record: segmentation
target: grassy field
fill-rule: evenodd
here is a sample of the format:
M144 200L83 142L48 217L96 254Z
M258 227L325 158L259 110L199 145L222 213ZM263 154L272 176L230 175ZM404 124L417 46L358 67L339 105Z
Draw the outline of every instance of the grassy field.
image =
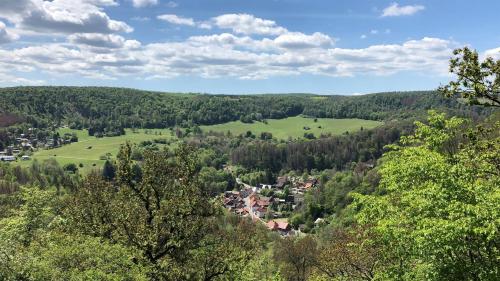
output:
M84 174L96 167L101 167L106 160L99 159L109 153L113 159L118 152L120 145L128 141L134 143L161 138L172 138L170 130L166 129L145 130L141 129L134 132L128 128L124 136L98 138L88 135L87 130L75 130L63 128L58 131L61 135L65 133L76 133L79 139L78 142L66 145L55 149L47 150L40 150L34 153L31 160L27 161L18 161L18 165L27 166L35 159L41 161L52 158L55 159L62 165L70 163L83 164L83 168L79 168ZM270 132L275 137L280 139L295 138L303 137L304 133L308 132L318 136L322 133L342 134L347 131L351 132L359 130L362 127L366 129L373 128L382 124L381 122L357 119L319 119L314 123L314 119L301 117L292 117L287 119L275 120L268 120L266 124L261 122L257 122L250 124L246 124L239 121L216 125L208 126L202 126L201 129L206 132L211 131L225 132L230 131L235 135L250 131L258 136L263 132ZM309 127L309 130L305 130L304 127Z
M144 129L137 130L135 133L130 130L126 130L126 134L122 136L98 138L88 135L87 130L73 130L65 128L59 130L60 134L69 133L76 133L79 139L78 142L69 144L58 148L47 150L41 150L34 153L31 160L17 162L23 166L28 166L35 159L42 161L46 159L53 158L57 160L62 166L68 163L83 164L83 168L79 168L85 173L93 169L93 167L99 167L103 165L106 160L100 160L100 157L109 153L115 158L120 146L127 141L134 143L138 143L142 141L163 138L172 138L169 129L161 129L148 130L147 134Z
M272 133L273 137L280 139L296 138L303 137L305 133L313 133L317 138L321 133L325 134L329 133L336 135L341 134L347 131L352 132L360 130L361 128L368 129L376 127L384 123L376 121L357 119L340 119L318 118L316 123L313 118L295 117L290 117L290 118L275 120L271 119L267 120L267 124L260 122L255 122L251 124L242 123L241 121L229 122L229 123L200 127L205 132L211 131L222 132L232 131L230 132L234 135L238 135L249 131L258 136L263 132L268 132ZM309 127L309 130L305 130L304 127Z

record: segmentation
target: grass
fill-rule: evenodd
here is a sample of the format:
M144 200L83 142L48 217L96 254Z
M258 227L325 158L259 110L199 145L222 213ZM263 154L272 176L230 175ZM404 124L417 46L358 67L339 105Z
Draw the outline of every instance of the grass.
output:
M34 153L31 160L16 162L22 166L29 166L35 158L40 161L52 158L56 159L61 166L69 163L82 164L81 172L87 173L96 167L101 167L106 160L99 159L109 153L113 159L118 152L121 145L128 141L132 143L139 143L143 141L161 138L172 138L171 131L167 129L157 129L147 130L141 129L134 132L128 128L124 136L98 138L88 135L87 130L74 130L67 128L61 128L58 132L62 135L65 133L76 133L80 141L57 148L48 150L43 149ZM382 124L382 122L358 119L325 119L319 118L316 123L313 118L295 117L291 117L286 119L274 120L267 120L268 124L257 122L250 124L246 124L239 121L216 125L208 126L202 126L201 129L206 132L211 131L225 132L230 131L235 135L245 133L249 131L259 136L261 132L271 132L275 138L282 139L303 137L304 133L308 132L318 136L322 133L342 134L347 131L351 132L359 130L362 127L366 129L373 128ZM305 130L304 127L309 127L309 130Z
M41 162L46 159L55 158L61 166L70 163L83 164L82 172L86 173L97 167L101 167L105 161L99 158L109 152L114 159L118 153L120 145L129 141L133 143L139 143L143 141L161 138L172 138L169 129L151 129L146 131L142 129L136 131L135 133L128 129L126 130L126 134L122 136L98 138L88 135L87 130L75 130L63 128L58 131L61 135L65 133L76 133L79 139L78 142L69 144L58 148L47 150L43 149L34 153L31 160L17 162L23 166L28 166L35 159Z
M352 132L360 130L361 128L370 129L382 125L382 122L369 120L357 119L340 119L318 118L316 123L313 118L307 118L298 116L279 120L271 119L267 120L267 124L260 122L256 122L248 124L237 121L222 124L200 127L205 132L211 131L222 132L230 131L234 135L242 134L250 131L258 137L263 132L271 132L274 137L279 139L298 138L304 137L304 133L313 133L317 138L322 134L332 133L332 135L338 135L347 131ZM305 131L304 127L311 128Z

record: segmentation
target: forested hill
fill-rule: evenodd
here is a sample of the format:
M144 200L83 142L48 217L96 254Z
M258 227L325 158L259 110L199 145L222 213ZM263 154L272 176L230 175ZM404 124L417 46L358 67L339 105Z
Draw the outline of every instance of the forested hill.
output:
M15 87L0 89L0 114L14 114L34 127L45 127L55 125L68 125L73 128L90 128L96 131L110 131L125 127L160 128L179 126L183 127L214 124L237 120L248 122L265 119L278 119L301 114L313 117L344 118L359 118L377 120L404 118L420 115L429 109L440 109L460 115L464 107L456 101L443 98L434 92L404 92L382 93L360 96L324 96L300 94L260 95L223 95L163 93L121 88L95 87ZM471 112L469 107L468 114L481 115L483 109L476 109Z

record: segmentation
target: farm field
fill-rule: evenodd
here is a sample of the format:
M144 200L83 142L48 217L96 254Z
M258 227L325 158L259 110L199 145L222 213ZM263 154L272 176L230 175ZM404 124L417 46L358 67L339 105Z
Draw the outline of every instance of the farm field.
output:
M126 130L126 134L122 136L98 138L93 136L89 136L87 130L75 130L63 128L58 131L62 135L65 133L76 133L79 139L78 142L65 145L54 149L46 150L40 150L34 153L31 160L27 161L19 161L18 163L23 166L29 166L35 158L40 162L47 159L53 158L57 160L61 166L68 163L83 164L83 168L78 168L85 173L90 171L95 167L100 167L104 164L105 160L100 160L101 156L110 153L112 158L116 157L119 150L120 145L128 141L132 143L138 143L143 141L163 138L172 139L169 129L148 129L146 134L145 129L140 129L133 132L129 129Z
M262 122L256 122L249 124L238 121L215 125L205 126L199 127L205 132L211 131L222 132L230 131L234 135L238 135L250 131L258 137L263 132L271 132L274 137L279 139L298 138L304 137L304 133L313 133L317 138L322 134L330 133L334 135L338 135L347 131L352 132L360 130L361 128L370 129L384 124L378 121L358 119L340 119L318 118L316 123L313 118L307 118L298 116L284 119L268 119L266 124ZM305 131L304 127L311 128Z

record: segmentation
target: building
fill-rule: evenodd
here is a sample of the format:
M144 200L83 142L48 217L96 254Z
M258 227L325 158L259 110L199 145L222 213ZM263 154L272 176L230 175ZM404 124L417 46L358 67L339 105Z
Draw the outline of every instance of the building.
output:
M288 222L271 220L266 224L268 228L272 231L275 231L279 233L283 236L286 236L290 234L291 232L291 228Z
M277 188L282 189L286 186L285 185L289 183L288 178L287 176L277 177L277 182L275 186Z
M14 156L4 155L0 155L0 161L8 161L6 162L16 161L16 157Z

